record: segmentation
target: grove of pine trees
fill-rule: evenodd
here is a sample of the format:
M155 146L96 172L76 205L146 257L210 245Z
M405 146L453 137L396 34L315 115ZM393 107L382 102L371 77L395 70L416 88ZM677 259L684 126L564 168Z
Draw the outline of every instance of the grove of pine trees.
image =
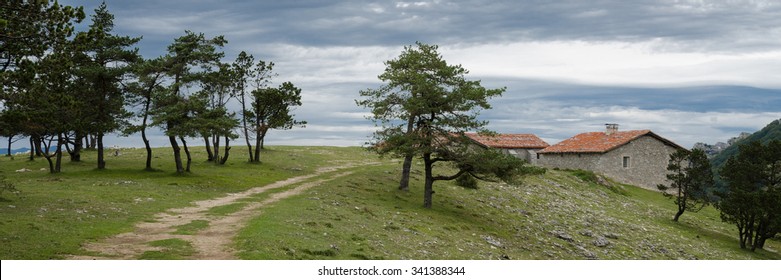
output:
M270 129L288 129L306 124L293 118L291 107L301 105L301 90L288 81L271 88L271 79L275 76L272 62L259 61L242 51L234 63L223 62L225 55L222 49L228 42L223 36L208 38L203 34L189 31L169 44L166 55L150 59L141 57L136 45L141 39L114 34L114 18L104 2L95 10L88 30L77 32L75 26L86 18L83 8L60 5L56 2L13 0L0 3L0 125L0 135L9 138L9 144L24 137L29 138L32 161L36 155L46 158L51 173L60 172L64 151L68 153L71 161L80 161L83 148L95 148L97 152L97 169L106 169L104 136L111 133L133 134L140 133L147 152L146 169L151 170L152 152L147 134L150 126L160 128L168 138L172 149L177 173L189 172L192 160L187 139L203 139L208 153L208 160L222 165L229 159L230 141L239 137L238 130L246 140L251 162L259 162L265 136ZM233 103L241 106L237 111L230 108ZM254 148L250 140L255 140Z

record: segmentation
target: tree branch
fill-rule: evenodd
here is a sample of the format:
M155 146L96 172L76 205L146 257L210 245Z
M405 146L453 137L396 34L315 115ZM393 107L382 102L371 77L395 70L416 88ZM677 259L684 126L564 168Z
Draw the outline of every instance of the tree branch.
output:
M465 173L470 172L471 170L471 168L467 169L463 169L459 170L459 172L453 175L449 176L435 176L432 178L434 181L441 180L453 180L459 177Z

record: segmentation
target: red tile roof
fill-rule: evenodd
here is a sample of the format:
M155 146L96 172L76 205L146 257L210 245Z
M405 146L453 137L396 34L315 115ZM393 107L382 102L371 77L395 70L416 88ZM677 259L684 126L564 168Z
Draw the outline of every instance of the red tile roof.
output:
M472 139L472 140L485 147L512 149L541 149L549 146L550 145L535 135L531 134L499 134L492 136L481 135L474 133L466 133L466 136Z
M630 131L617 131L609 135L604 132L592 132L582 133L554 145L547 147L538 153L604 153L619 147L643 136L647 135L656 138L661 141L670 146L681 149L683 148L673 142L659 136L649 130L634 130Z

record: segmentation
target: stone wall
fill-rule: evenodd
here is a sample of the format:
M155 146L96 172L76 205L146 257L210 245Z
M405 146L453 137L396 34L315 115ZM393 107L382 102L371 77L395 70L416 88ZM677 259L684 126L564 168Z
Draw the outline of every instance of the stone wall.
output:
M512 155L518 158L525 160L531 164L536 165L537 163L537 152L542 149L501 149L502 153Z
M603 174L615 180L653 190L657 190L657 184L668 184L666 177L667 172L666 168L669 160L669 155L675 151L674 147L669 146L650 136L643 136L628 143L618 148L603 154L594 153L588 154L542 154L538 164L551 168L557 167L564 169L578 169L589 170ZM629 158L629 167L623 167L624 156Z

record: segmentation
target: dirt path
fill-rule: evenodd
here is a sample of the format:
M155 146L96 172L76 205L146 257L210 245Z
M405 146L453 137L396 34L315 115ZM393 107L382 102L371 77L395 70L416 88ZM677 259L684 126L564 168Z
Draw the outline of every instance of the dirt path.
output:
M189 241L197 252L190 257L194 259L208 259L213 260L236 259L235 250L230 245L240 229L252 218L262 214L262 207L337 178L353 174L349 171L330 174L325 174L348 168L354 167L358 164L350 164L333 167L318 169L315 173L291 178L261 187L252 188L240 193L231 193L224 197L208 200L194 202L195 206L173 209L157 214L154 222L145 222L137 224L132 232L123 233L103 240L82 245L85 250L93 252L101 256L69 256L70 259L136 259L146 251L158 251L162 249L148 244L153 241L175 238ZM274 189L281 188L300 183L318 177L324 177L319 179L299 185L283 192L276 193L261 201L248 203L240 210L224 216L217 216L208 214L208 210L214 207L232 204L242 199ZM200 230L191 235L175 234L177 227L190 223L197 220L203 220L208 221L208 227Z

